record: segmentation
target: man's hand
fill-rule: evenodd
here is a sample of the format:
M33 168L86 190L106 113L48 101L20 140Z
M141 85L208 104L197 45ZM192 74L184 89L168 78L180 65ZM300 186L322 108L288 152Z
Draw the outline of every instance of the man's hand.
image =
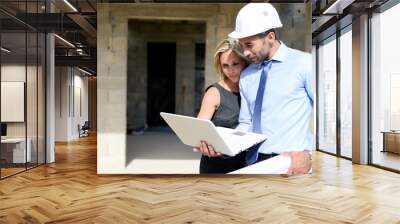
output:
M201 141L200 146L198 147L193 148L193 151L201 152L202 154L207 156L210 157L217 157L223 155L220 153L215 151L212 145L211 145L204 141Z
M289 152L285 152L281 153L281 155L290 157L291 159L291 164L288 170L288 174L290 175L297 174L304 174L308 173L312 166L310 155L308 151L293 151Z

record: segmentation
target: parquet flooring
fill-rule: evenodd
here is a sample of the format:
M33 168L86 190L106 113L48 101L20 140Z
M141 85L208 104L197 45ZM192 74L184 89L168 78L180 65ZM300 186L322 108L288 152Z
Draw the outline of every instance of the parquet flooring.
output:
M94 136L66 144L56 144L56 163L42 166L0 181L0 223L375 223L400 223L400 175L372 167L355 165L348 161L318 152L314 153L313 174L287 177L262 175L240 176L223 175L218 176L174 175L157 176L149 175L96 175L96 139Z
M5 168L3 168L5 167L1 168L1 175L2 177L6 177L14 174L25 170L25 166L24 168L7 168L9 167Z

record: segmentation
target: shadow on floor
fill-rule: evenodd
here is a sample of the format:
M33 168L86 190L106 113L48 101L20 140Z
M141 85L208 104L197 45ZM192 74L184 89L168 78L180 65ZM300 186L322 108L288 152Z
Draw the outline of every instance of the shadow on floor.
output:
M187 146L183 144L170 128L166 127L151 127L139 135L127 135L126 166L127 166L135 159L158 160L200 160L201 155L197 152L193 152L192 147Z

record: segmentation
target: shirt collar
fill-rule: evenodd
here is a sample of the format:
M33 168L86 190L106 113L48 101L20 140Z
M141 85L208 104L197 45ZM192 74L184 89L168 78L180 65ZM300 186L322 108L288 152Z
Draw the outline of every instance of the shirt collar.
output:
M280 42L280 46L277 50L272 58L272 60L283 62L285 59L287 54L288 48L281 40Z
M279 47L275 53L271 60L276 61L283 62L285 59L287 54L288 48L282 41L278 41L280 42L280 46ZM263 63L260 63L256 66L259 68L261 68Z

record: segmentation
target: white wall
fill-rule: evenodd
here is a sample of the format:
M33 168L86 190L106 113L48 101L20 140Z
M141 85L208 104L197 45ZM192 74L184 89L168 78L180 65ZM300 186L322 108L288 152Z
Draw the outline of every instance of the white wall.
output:
M73 82L74 90L73 95L74 102L72 103L74 106L72 109L72 115L71 126L72 128L70 133L73 139L74 138L78 138L79 136L78 130L77 128L78 124L83 125L85 121L88 121L88 77L86 76L82 76L83 73L75 69L74 72L74 84Z
M10 64L6 65L1 65L1 81L6 82L26 82L26 71L28 75L35 74L36 76L36 67L30 66L21 65L15 64ZM25 137L25 130L26 122L7 122L7 137ZM30 102L33 100L28 98L36 97L36 89L35 92L27 92L28 99L26 99ZM31 117L33 114L28 113L28 122L35 120ZM27 128L32 128L37 129L30 123ZM8 108L1 108L1 110L5 110ZM28 137L30 132L28 129Z
M55 70L55 141L68 141L68 125L67 123L69 115L69 105L68 101L69 99L68 92L69 92L68 88L70 81L69 71L68 67L56 67Z
M25 65L2 65L1 68L1 80L4 81L21 81L25 82L25 73L26 73L25 69L26 69ZM28 70L33 68L28 66Z
M45 123L44 102L45 98L44 79L44 74L41 66L31 65L25 66L25 64L13 64L3 64L1 67L1 82L24 82L26 86L26 97L21 108L18 108L20 113L26 113L26 121L24 118L22 122L7 122L7 137L12 138L14 137L19 138L27 136L31 143L30 147L32 152L32 161L36 162L36 158L38 158L40 163L44 163L45 156L45 141L44 137L45 133ZM17 113L15 108L7 107L2 107L1 110L13 113ZM48 148L47 151L50 155L54 155L54 151ZM2 98L8 98L7 95L2 95ZM48 162L52 162L52 160L48 160ZM4 94L3 89L2 92Z
M26 75L26 69L25 64L23 65L13 64L15 65L2 65L1 68L1 81L4 82L22 82L26 83L25 77ZM8 122L8 128L9 136L13 136L20 137L25 136L25 127L24 122ZM29 71L33 69L33 67L28 66L28 74L32 74ZM9 109L7 108L1 108L2 111ZM7 96L2 96L2 98L7 98ZM24 110L24 108L21 109Z
M2 81L1 84L1 122L24 122L25 118L24 118L25 86L25 82L6 82Z
M67 141L79 138L78 128L78 124L83 125L88 119L88 77L75 68L69 67L56 67L56 76L55 107L55 118L56 122L55 141Z

